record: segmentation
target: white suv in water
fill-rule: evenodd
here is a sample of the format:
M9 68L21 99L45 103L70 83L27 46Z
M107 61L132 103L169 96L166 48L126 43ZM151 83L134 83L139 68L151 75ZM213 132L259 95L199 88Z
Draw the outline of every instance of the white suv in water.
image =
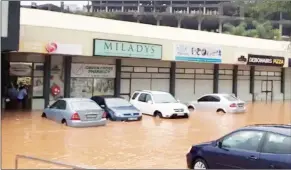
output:
M171 94L166 92L158 91L140 90L142 91L135 91L132 96L130 100L131 105L132 104L142 112L140 113L151 115L156 117L157 116L161 118L185 117L188 118L189 116L189 111L186 105L183 104L176 100Z

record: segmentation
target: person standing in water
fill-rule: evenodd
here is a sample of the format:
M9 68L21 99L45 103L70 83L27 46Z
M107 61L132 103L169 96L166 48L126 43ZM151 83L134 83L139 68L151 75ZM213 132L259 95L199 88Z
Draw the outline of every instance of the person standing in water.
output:
M19 90L17 98L19 109L24 109L25 107L25 101L27 94L27 90L24 84L23 86L21 83Z

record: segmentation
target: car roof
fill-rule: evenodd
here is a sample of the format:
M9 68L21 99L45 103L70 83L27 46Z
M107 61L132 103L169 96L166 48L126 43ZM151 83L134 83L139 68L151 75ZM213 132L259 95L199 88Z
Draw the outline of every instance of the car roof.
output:
M162 91L158 91L144 90L138 90L134 92L140 92L138 93L143 92L154 94L170 94L167 92Z
M268 132L275 133L287 136L290 136L291 138L291 124L257 124L253 125L249 125L242 128L240 129L247 130L258 130Z
M202 96L206 96L209 95L216 96L223 96L230 95L232 94L222 93L214 93L210 94L206 94Z
M63 98L58 100L63 100L68 102L72 102L83 101L93 101L91 99L85 98Z

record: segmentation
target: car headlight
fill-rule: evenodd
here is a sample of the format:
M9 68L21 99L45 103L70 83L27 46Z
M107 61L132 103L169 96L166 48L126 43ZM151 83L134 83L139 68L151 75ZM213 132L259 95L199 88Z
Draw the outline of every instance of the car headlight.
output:
M192 146L191 145L188 149L188 153L192 150Z

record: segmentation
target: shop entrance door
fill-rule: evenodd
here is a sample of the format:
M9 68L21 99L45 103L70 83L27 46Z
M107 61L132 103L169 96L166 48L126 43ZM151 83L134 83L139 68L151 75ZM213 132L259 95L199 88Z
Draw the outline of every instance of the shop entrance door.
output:
M27 90L27 95L26 95L22 104L23 105L22 108L24 110L31 110L32 102L32 79L31 77L17 76L11 76L10 79L13 84L13 85L17 85L16 87L20 90L21 85L25 85L25 86ZM15 103L14 105L18 105L13 107L15 109L21 109L19 104Z
M273 80L262 80L261 85L261 93L262 93L264 97L263 100L268 101L272 101L273 99Z
M32 81L33 83L32 76L32 63L22 62L10 62L9 76L9 80L10 80L9 84L15 87L18 91L18 92L12 89L10 90L13 91L8 96L13 99L13 101L9 101L5 104L8 104L5 109L12 110L31 110L32 106ZM27 95L24 95L24 99L23 102L18 101L17 99L18 93L19 95L20 87L24 85L26 87Z

